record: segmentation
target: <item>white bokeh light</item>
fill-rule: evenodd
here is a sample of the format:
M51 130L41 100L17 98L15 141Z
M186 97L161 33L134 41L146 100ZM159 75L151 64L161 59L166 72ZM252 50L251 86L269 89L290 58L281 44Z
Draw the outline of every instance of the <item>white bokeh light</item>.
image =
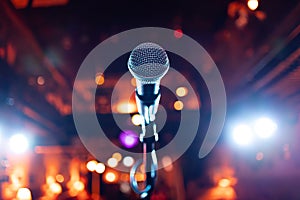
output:
M243 146L248 145L252 142L253 138L253 134L251 129L252 128L245 124L238 124L233 130L233 138L236 143Z
M277 125L274 121L269 118L265 117L262 117L255 121L254 128L254 130L258 137L263 138L270 138L274 134L277 129Z
M109 158L107 162L108 166L113 168L117 166L118 164L118 162L116 158Z
M129 167L131 167L134 163L134 159L130 156L126 156L125 158L124 156L123 162L124 166Z
M19 154L23 153L28 149L29 145L28 139L22 134L15 134L17 135L13 135L9 140L9 146L12 152L13 151L15 153Z

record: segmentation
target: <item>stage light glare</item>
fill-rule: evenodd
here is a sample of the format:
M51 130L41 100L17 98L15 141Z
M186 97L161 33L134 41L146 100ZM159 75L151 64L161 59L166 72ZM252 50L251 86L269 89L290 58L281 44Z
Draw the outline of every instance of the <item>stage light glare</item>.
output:
M233 130L233 138L236 143L243 146L249 145L252 142L253 138L253 134L251 129L248 125L244 124L239 124L241 125L237 125Z
M17 200L32 200L32 198L31 191L27 188L19 188L17 192Z
M277 125L274 121L269 118L265 117L262 117L255 121L254 128L254 130L258 137L263 138L270 138L274 134L277 129Z
M248 0L247 4L249 9L254 11L255 10L258 8L258 0Z
M23 153L28 149L29 145L28 139L22 134L15 134L17 135L13 135L9 140L9 146L11 150L12 151L17 154L19 154Z
M96 167L98 163L96 160L93 160L89 161L86 165L87 169L92 172L93 171L97 170L96 169Z
M109 158L107 162L108 166L113 168L117 166L118 164L118 160L115 158Z

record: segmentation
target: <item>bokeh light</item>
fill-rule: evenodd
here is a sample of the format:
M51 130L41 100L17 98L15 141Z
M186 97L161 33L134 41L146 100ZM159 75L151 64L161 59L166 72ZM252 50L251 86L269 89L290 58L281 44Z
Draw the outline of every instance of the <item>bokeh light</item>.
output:
M182 38L183 34L183 33L182 29L178 29L174 30L174 37L178 39Z
M131 119L133 124L137 126L141 125L142 124L144 119L143 118L142 116L138 114L134 114Z
M89 161L86 165L87 169L90 171L95 171L96 169L96 167L98 163L96 160L93 160Z
M73 185L74 189L78 191L83 191L85 187L83 182L81 181L75 181Z
M261 138L269 138L274 134L277 129L277 124L272 120L266 117L262 117L255 121L254 128L256 134Z
M178 87L176 90L176 92L177 96L182 97L186 96L188 93L188 89L185 87Z
M258 7L258 0L248 0L247 4L249 9L252 10L256 10Z
M265 155L261 152L258 152L256 155L256 160L261 161L259 160L263 160L264 156Z
M116 158L109 158L107 162L108 166L113 168L117 166L118 164L118 162Z
M105 81L104 76L102 73L97 73L95 77L95 83L98 85L103 85Z
M15 153L19 154L23 153L28 149L29 145L28 139L22 134L15 134L17 135L13 135L9 140L9 146L12 152L13 151Z
M253 134L251 129L248 125L244 124L239 124L241 125L237 125L233 130L233 138L236 143L240 145L248 145L252 142L253 138Z
M133 113L137 111L137 109L135 103L129 102L122 102L118 103L116 108L118 113L125 113L123 114L129 113Z
M129 167L131 167L134 163L134 159L130 156L126 156L125 158L124 156L123 162L124 166Z
M106 181L111 183L116 181L117 177L115 173L113 172L109 172L104 175L106 176L104 176Z
M138 144L138 137L136 133L130 130L126 130L126 131L121 132L119 138L120 141L123 146L127 148L132 148Z
M19 188L17 192L17 200L31 200L32 198L31 191L27 188Z
M64 176L60 174L57 174L55 178L56 178L56 181L60 183L64 182Z
M171 157L167 156L164 156L162 159L162 164L164 168L165 171L169 172L173 170L172 160Z
M136 87L136 79L135 78L131 78L131 85L135 87Z
M218 183L218 186L223 188L228 187L230 186L231 182L229 179L225 178L221 179L220 179Z
M112 158L115 158L119 163L122 159L122 157L121 153L117 152L115 152L112 156Z
M179 101L175 101L174 104L174 109L179 111L182 110L184 105L183 106L183 102L178 100Z
M62 188L60 184L55 182L51 184L50 185L50 189L52 193L56 194L60 194L62 192Z
M102 163L97 163L95 170L97 173L102 174L105 170L106 168L104 164Z
M37 79L37 84L42 86L43 85L45 84L45 80L43 76L38 76Z
M130 185L126 182L122 182L120 185L120 191L126 194L129 194L131 191Z

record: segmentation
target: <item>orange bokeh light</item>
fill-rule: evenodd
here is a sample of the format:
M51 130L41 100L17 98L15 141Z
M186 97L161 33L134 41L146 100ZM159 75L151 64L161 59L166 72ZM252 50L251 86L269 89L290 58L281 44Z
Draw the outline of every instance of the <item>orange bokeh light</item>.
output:
M179 110L178 111L183 109L183 105L184 106L182 101L176 101L174 104L174 106L175 110Z
M231 181L229 179L225 178L224 178L220 180L219 179L218 186L223 188L228 187L231 185Z

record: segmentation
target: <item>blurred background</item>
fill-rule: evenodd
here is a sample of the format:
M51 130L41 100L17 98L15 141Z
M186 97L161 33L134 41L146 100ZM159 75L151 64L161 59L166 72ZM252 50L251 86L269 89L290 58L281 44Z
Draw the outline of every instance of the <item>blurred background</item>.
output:
M129 174L115 170L116 166L130 167L136 162L132 157L112 151L109 160L97 160L88 152L80 141L72 117L72 91L76 74L82 62L91 50L110 36L129 29L148 26L162 27L174 30L174 39L180 39L184 33L190 36L204 47L218 66L224 82L227 96L227 113L224 127L221 137L212 152L205 158L199 160L198 153L210 121L211 111L210 99L206 85L201 77L186 60L170 53L171 66L183 74L190 83L192 88L182 83L179 77L166 78L166 82L179 82L175 94L162 87L162 96L161 103L167 115L167 122L161 131L158 149L170 142L177 132L181 109L192 111L200 105L201 118L197 135L189 149L175 163L167 156L158 159L165 167L159 170L159 177L152 198L154 200L183 199L200 200L231 200L300 199L300 120L299 116L300 102L300 0L263 0L157 1L41 0L0 0L0 199L6 200L11 199L25 200L34 199L48 200L57 199L138 199L129 186ZM96 84L98 88L95 98L97 114L108 137L116 145L129 151L139 152L143 149L137 141L139 131L140 117L137 113L133 93L136 83L131 77L123 80L115 98L111 95L117 82L124 73L128 71L126 66L129 53L120 57L108 67L104 74L95 72L95 80L83 82L81 88L76 88L77 92L87 99L94 98L89 88ZM113 121L112 114L124 116L124 122L122 131ZM142 182L145 178L144 173L138 173L136 179ZM192 89L196 92L197 98L192 98L190 94ZM88 107L77 105L84 112L88 112Z

